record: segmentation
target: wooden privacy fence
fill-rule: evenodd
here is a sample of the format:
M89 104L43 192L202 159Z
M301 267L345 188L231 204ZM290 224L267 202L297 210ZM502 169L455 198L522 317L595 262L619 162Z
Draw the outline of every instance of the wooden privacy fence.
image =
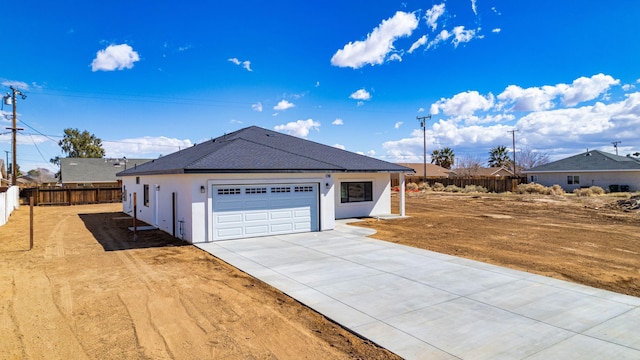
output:
M122 189L119 187L80 188L61 188L41 187L39 188L26 188L21 190L20 198L28 198L33 196L34 200L34 205L76 205L85 204L108 203L120 202L122 197Z
M490 192L500 193L509 191L514 192L518 185L527 181L527 177L453 177L451 178L427 178L427 183L432 186L436 183L440 183L445 186L452 185L462 188L468 185L475 185L484 187ZM405 183L413 182L419 184L423 182L423 177L419 176L405 176ZM392 184L392 186L398 186L396 179L396 184Z

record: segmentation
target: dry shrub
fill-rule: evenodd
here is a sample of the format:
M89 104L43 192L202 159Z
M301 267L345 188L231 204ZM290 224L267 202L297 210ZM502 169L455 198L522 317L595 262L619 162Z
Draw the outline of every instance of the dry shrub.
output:
M564 195L565 191L564 190L560 185L556 184L554 184L550 189L550 195L555 195L559 196Z
M418 185L415 183L411 182L406 185L406 191L418 191L419 189Z
M488 191L487 189L479 185L466 185L462 190L461 188L461 192L466 193L487 193Z
M605 194L605 190L601 187L597 186L592 186L589 188L593 195L601 195Z
M534 183L530 183L526 184L519 184L516 189L516 194L529 194L552 195L563 195L564 191L561 186L556 184L551 187L546 187L540 184Z
M430 191L432 190L430 185L428 183L422 182L418 185L419 190L422 191Z
M432 187L431 187L433 191L441 192L445 190L445 186L441 183L437 182L435 183L434 183Z
M579 189L574 189L573 192L576 196L581 197L590 197L592 194L591 190L588 188L577 188Z
M459 187L455 185L449 185L444 188L445 193L446 192L449 192L456 193L460 192L462 189Z

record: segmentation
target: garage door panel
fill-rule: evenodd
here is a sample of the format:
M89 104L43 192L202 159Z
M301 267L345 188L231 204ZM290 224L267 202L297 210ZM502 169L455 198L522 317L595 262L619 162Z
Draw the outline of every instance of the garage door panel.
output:
M237 223L242 223L243 218L242 214L222 214L217 217L217 219L216 223L220 224Z
M265 221L269 219L269 214L266 210L262 212L258 212L246 213L244 216L244 220L248 222L257 221Z
M246 226L245 229L245 234L248 235L264 234L264 233L269 231L269 226L265 224L266 225L254 226Z
M288 210L277 210L279 211L274 211L270 212L270 219L275 220L292 219L293 217L292 211Z
M235 228L226 228L218 229L216 230L216 234L218 238L225 238L238 237L243 235L243 231L242 227L237 227Z
M293 227L291 223L287 223L285 224L275 224L271 225L271 231L274 233L290 233L293 229Z
M213 234L214 240L221 240L248 237L252 237L299 232L317 231L319 227L318 216L319 210L318 201L318 184L310 184L244 185L214 186L212 194L213 208Z

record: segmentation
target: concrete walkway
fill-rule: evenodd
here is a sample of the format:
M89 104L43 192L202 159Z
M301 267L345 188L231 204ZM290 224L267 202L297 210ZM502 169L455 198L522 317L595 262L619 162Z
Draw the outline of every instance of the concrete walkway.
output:
M195 245L245 272L271 285L343 326L407 359L640 359L640 298L628 296L519 271L368 238L375 231L349 226L340 221L334 231L234 240Z

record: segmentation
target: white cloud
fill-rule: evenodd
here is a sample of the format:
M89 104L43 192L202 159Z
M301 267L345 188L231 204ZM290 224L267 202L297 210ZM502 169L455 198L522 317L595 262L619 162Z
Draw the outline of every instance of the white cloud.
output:
M105 157L120 157L125 156L129 158L138 158L155 157L159 154L169 154L189 147L193 145L191 141L187 139L168 138L163 136L155 137L146 136L139 138L130 138L114 141L103 140L103 146L105 150Z
M428 43L427 48L428 49L436 47L441 42L448 40L451 36L453 34L449 33L446 29L444 29L430 42Z
M334 144L333 147L344 150L347 148L344 145L340 144Z
M413 43L408 51L408 53L411 53L421 46L425 45L427 41L427 35L423 35L423 36Z
M491 31L494 33L499 33L501 32L501 28L495 28Z
M370 150L366 153L368 154L366 155L371 157L375 155L376 153L374 150Z
M630 91L635 89L635 85L631 84L625 84L621 86L624 91Z
M288 102L289 101L282 99L277 105L272 108L277 111L283 111L296 106L292 103Z
M253 111L261 112L263 111L263 107L261 103L262 102L257 102L259 103L252 104L251 107Z
M504 102L498 106L501 108L508 104L513 104L513 107L509 110L518 111L537 111L550 109L554 107L553 101L559 94L558 88L554 86L531 87L531 88L524 89L516 85L509 85L502 93L497 96L497 99Z
M476 111L480 110L487 111L494 105L494 98L491 93L485 97L481 95L476 91L467 91L455 95L449 99L442 98L435 103L431 105L430 114L437 114L441 111L448 116L458 116L471 115Z
M421 113L425 111L426 110L422 107L421 107L416 111L419 113Z
M317 81L315 85L316 89L318 87L320 87L320 81Z
M338 118L337 118L331 123L334 125L342 125L344 124L342 119Z
M401 122L396 122L394 126L395 129L401 128L399 127L403 125L403 122L399 121Z
M400 62L402 61L402 57L397 53L394 53L389 56L388 61L396 61Z
M385 20L369 34L365 40L361 41L350 42L341 49L336 52L331 59L331 65L341 67L350 67L354 69L360 68L368 64L373 65L383 64L388 54L394 50L393 44L398 38L411 35L418 25L418 21L415 14L398 11L393 17Z
M11 80L4 80L6 81L2 81L1 85L5 87L10 87L12 86L17 89L27 90L29 89L29 85L27 83L19 81Z
M431 27L432 31L435 31L437 27L437 21L440 16L444 14L445 8L445 4L443 3L441 4L432 6L432 8L428 9L425 14L425 17L427 25Z
M96 57L92 62L91 66L93 72L98 71L109 71L127 69L133 68L135 62L140 60L139 54L130 46L126 44L121 44L119 45L110 45L106 48L97 52Z
M473 11L475 15L477 15L477 11L476 0L471 0L472 11Z
M620 81L615 79L609 75L605 75L601 73L588 78L586 77L581 77L573 81L572 85L564 89L562 96L562 102L567 106L574 106L582 102L592 100L607 91L611 86L620 84Z
M277 131L283 132L291 135L303 138L307 137L311 129L319 131L320 123L315 121L311 119L306 120L299 120L295 122L288 122L290 123L275 126L274 129Z
M241 66L245 69L250 72L252 71L251 66L250 67L251 63L250 61L242 61L237 58L229 58L228 61L231 62L236 65Z
M553 100L560 98L563 105L571 107L583 102L595 99L606 92L612 85L619 85L620 81L615 79L609 75L598 74L591 77L592 78L581 77L573 81L571 85L561 83L553 86L547 85L540 87L533 87L524 89L516 85L510 85L497 97L502 103L498 106L501 108L513 104L510 110L517 111L536 111L552 109L556 106Z
M349 98L357 100L370 100L371 98L371 96L369 92L364 89L359 89L350 95Z
M453 34L454 38L451 42L455 45L453 46L456 47L461 43L466 43L479 36L476 35L476 30L466 30L465 31L464 26L456 26L453 30Z

